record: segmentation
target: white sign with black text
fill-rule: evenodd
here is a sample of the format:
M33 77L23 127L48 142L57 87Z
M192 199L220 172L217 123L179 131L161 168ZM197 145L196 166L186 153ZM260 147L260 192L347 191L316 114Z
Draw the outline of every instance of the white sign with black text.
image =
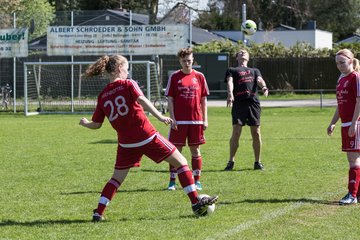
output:
M56 56L60 55L64 56L93 55L112 55L116 54L127 55L171 55L176 54L179 49L188 46L189 34L189 25L137 25L121 26L107 25L105 26L54 26L48 27L47 36L47 54L50 56Z
M28 57L28 29L26 28L22 28L18 29L1 29L0 32L0 58L24 57Z

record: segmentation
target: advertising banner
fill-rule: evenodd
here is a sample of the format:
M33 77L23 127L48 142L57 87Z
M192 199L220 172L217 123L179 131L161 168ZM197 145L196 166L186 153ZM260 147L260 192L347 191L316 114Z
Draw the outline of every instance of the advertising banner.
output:
M28 29L26 28L22 28L18 29L1 29L0 32L0 58L24 57L28 57Z
M188 25L134 25L122 26L107 25L103 26L54 26L48 27L47 36L47 54L50 56L60 56L99 55L113 55L117 54L126 55L171 55L176 54L179 49L188 46L189 34L189 29Z

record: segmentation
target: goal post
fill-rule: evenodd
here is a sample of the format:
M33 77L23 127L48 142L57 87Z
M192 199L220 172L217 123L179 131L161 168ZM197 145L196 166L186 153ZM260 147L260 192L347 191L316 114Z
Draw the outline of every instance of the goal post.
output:
M53 113L89 113L94 111L99 93L109 83L109 79L105 74L88 78L82 77L88 66L95 62L84 61L78 62L24 62L24 114L27 116L36 114ZM162 85L159 79L158 71L156 63L149 61L129 61L129 66L131 70L129 77L137 82L147 98L153 102L157 99L161 98L161 93Z

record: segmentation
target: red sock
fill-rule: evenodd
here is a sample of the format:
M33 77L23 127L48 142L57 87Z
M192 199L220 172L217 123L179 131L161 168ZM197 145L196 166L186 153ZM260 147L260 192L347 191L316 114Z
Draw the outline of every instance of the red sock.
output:
M200 180L202 165L202 156L193 156L192 159L192 167L194 179L195 181L199 181Z
M348 189L350 194L354 197L358 196L357 195L358 190L359 186L360 176L360 167L349 168L349 176Z
M177 171L175 167L173 167L170 163L169 165L170 177L170 181L175 182L177 175Z
M185 192L188 196L192 204L194 204L198 202L198 194L195 187L194 182L194 180L191 172L188 166L189 165L183 165L177 169L177 173L178 175L179 181Z
M118 188L120 187L121 183L116 180L112 178L108 182L104 187L102 191L101 195L96 212L100 215L103 215L105 209L112 199L116 193Z

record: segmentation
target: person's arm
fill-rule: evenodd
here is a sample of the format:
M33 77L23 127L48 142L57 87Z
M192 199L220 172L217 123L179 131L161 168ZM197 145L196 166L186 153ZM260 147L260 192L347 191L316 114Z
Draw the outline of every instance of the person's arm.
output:
M143 109L149 112L154 116L160 121L166 124L166 125L171 124L173 122L171 118L164 116L156 109L153 105L145 96L142 95L137 98L137 102L143 107Z
M356 130L357 130L356 127L357 124L356 124L360 116L360 97L357 97L356 99L356 103L353 116L351 125L348 132L348 136L351 137L355 136Z
M208 126L208 123L207 118L208 120L207 113L207 97L202 97L201 100L201 107L203 118L203 126L204 130L206 130Z
M92 129L97 129L101 128L102 124L103 123L101 123L90 121L86 118L84 117L80 119L79 125L80 125L87 128Z
M336 122L340 119L339 118L338 107L336 107L336 109L331 121L327 129L327 133L330 137L332 135L335 127Z
M167 97L168 103L168 109L170 117L173 121L172 128L176 130L177 130L177 125L174 113L174 98L170 96Z
M231 107L234 100L233 92L234 86L233 81L233 77L229 76L225 79L227 79L227 107Z
M269 92L265 82L263 78L260 76L258 76L257 79L257 85L262 89L263 93L264 96L267 97Z

